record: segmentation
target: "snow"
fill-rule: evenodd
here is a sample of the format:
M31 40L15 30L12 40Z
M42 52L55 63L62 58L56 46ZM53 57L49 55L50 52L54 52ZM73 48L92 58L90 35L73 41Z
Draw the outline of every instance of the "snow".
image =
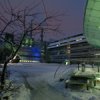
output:
M97 88L88 90L84 89L85 90L77 90L79 89L73 90L69 88L66 89L65 87L65 83L63 82L66 80L60 82L59 80L60 78L69 79L70 76L78 70L76 67L77 65L66 66L66 65L55 64L37 63L18 63L16 64L9 64L8 66L10 73L10 78L15 86L20 86L20 87L17 91L12 94L14 94L11 99L12 100L100 100L100 89L98 89L99 85ZM87 71L85 71L85 74L88 74L90 70L90 68L87 68ZM55 72L58 67L60 68L59 69L54 77ZM93 70L91 70L92 73L96 72ZM59 67L60 65L62 67Z

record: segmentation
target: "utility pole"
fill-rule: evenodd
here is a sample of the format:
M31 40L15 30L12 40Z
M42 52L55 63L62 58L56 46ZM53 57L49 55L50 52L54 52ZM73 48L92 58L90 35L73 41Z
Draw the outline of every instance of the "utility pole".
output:
M41 28L40 40L41 44L40 42L41 52L41 62L45 61L44 60L44 36L43 32L44 34L44 30L45 29Z
M41 28L41 36L40 34L41 41L40 39L41 43L41 47L43 45L44 39L43 41L44 37L44 33L43 35L44 31L44 30L45 29Z

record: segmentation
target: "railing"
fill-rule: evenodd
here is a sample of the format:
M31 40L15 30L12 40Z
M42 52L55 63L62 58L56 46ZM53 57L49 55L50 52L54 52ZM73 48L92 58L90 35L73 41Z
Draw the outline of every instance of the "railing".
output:
M78 63L83 63L83 62L87 64L100 64L100 59L98 58L82 58L78 59L70 59L71 62Z

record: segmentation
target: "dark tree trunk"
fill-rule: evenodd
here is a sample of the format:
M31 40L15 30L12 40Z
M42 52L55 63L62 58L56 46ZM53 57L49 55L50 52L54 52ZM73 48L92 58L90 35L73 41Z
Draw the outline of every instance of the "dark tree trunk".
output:
M9 61L8 59L7 61L5 61L3 68L2 74L1 77L1 89L3 90L4 89L5 81L6 72L7 68L7 65Z

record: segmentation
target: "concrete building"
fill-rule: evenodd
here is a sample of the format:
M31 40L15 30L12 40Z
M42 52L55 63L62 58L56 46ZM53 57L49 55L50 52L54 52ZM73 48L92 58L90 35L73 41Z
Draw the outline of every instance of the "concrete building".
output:
M84 34L79 34L77 35L76 35L69 37L66 38L61 40L55 41L51 43L49 43L48 48L49 62L58 63L63 63L67 60L68 60L72 63L80 63L85 62L89 63L96 60L99 56L100 58L100 49L98 48L96 48L89 44L86 40L85 36L82 35Z

